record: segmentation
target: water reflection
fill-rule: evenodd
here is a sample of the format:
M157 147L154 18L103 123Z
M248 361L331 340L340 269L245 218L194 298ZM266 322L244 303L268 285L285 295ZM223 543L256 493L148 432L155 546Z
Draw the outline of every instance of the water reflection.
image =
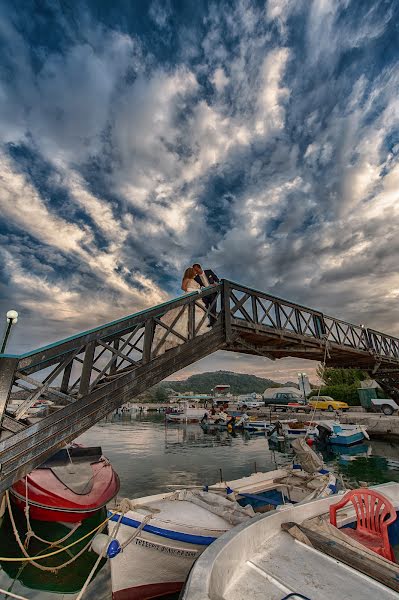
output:
M255 470L271 470L291 462L294 457L289 443L269 441L264 435L254 436L246 432L229 433L222 430L204 432L198 424L171 424L165 426L163 416L146 414L132 420L117 420L102 427L102 443L104 451L113 462L122 479L122 493L131 497L160 492L174 485L201 485L219 481L221 469L224 479L228 480L247 475ZM365 482L373 484L399 479L399 445L383 441L374 441L345 448L334 446L326 446L319 448L326 463L337 471L348 485L355 486ZM91 443L98 438L99 426L86 433L81 439L86 443ZM134 462L134 475L126 467Z

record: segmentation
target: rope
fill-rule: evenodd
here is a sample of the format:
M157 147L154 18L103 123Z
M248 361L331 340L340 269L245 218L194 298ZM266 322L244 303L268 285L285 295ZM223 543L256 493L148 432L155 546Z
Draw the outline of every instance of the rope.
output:
M28 494L28 474L25 479L25 507L24 511L26 519L27 527L26 539L23 547L28 548L31 536L39 541L50 545L50 547L56 546L60 546L60 544L68 539L74 534L79 527L80 527L81 523L77 523L64 537L54 541L44 539L37 535L33 530L31 526L29 511Z
M28 598L12 593L14 592L4 590L0 588L0 592L6 595L5 596L5 597L9 596L18 600L29 600Z
M124 514L135 507L146 508L145 505L138 505L128 499L124 499L120 501L119 507L121 511L117 522L113 530L110 534L111 538L115 538L118 532ZM89 584L93 577L100 562L104 557L107 550L107 544L105 544L100 554L88 576L76 600L81 600ZM151 509L152 512L144 517L139 527L135 531L120 547L121 551L137 537L142 530L150 521L153 517L155 512L160 512L160 509Z
M24 547L20 539L13 515L8 491L6 491L7 504L14 533L18 543L25 557L0 557L0 561L11 562L20 562L40 560L53 556L67 550L74 546L105 526L116 513L113 513L97 526L89 532L77 540L64 547L53 552L42 555L38 555L33 557L29 556ZM50 569L56 570L61 567L53 567Z
M104 557L106 553L108 545L104 543L104 546L96 561L91 570L87 578L76 599L77 600L81 600L98 567L101 561ZM110 533L111 539L115 537L118 531L124 512L121 512L117 522L111 534Z
M311 429L317 408L318 402L320 395L322 384L320 381L318 392L315 405L314 405L311 418L305 434L305 440L308 438L310 429ZM323 374L326 367L326 361L328 350L328 341L326 338L325 343L325 348L323 362L322 361Z

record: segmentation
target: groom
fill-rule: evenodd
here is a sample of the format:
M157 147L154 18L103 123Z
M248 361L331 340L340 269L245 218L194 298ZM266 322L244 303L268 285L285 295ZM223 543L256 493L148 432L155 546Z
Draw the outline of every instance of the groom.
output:
M219 283L219 279L215 273L211 269L207 269L203 270L200 264L194 262L193 267L196 274L194 278L197 283L203 288L218 284ZM202 298L203 301L207 309L211 305L217 297L217 294L212 294ZM209 313L209 326L213 326L216 321L216 317L214 313L216 313L216 302L211 310L213 314Z

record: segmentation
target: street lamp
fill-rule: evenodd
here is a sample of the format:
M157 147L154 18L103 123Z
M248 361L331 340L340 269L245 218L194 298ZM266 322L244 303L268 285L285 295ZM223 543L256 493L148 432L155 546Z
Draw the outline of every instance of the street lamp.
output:
M306 393L305 389L305 386L304 377L306 377L306 373L304 373L300 372L299 374L298 372L298 378L299 378L302 385L302 389L305 401L306 403L307 399Z
M5 350L10 331L13 324L17 323L18 317L18 312L14 310L9 310L6 315L7 321L7 326L2 345L0 352L1 354L5 352Z

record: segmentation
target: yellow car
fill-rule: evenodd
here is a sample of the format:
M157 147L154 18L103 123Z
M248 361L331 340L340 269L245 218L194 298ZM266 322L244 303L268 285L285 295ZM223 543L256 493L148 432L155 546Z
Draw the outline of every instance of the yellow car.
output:
M317 399L316 397L309 399L308 403L314 408L321 410L327 410L331 411L338 410L342 410L344 411L349 409L349 405L345 402L337 401L332 398L328 396L321 396Z

